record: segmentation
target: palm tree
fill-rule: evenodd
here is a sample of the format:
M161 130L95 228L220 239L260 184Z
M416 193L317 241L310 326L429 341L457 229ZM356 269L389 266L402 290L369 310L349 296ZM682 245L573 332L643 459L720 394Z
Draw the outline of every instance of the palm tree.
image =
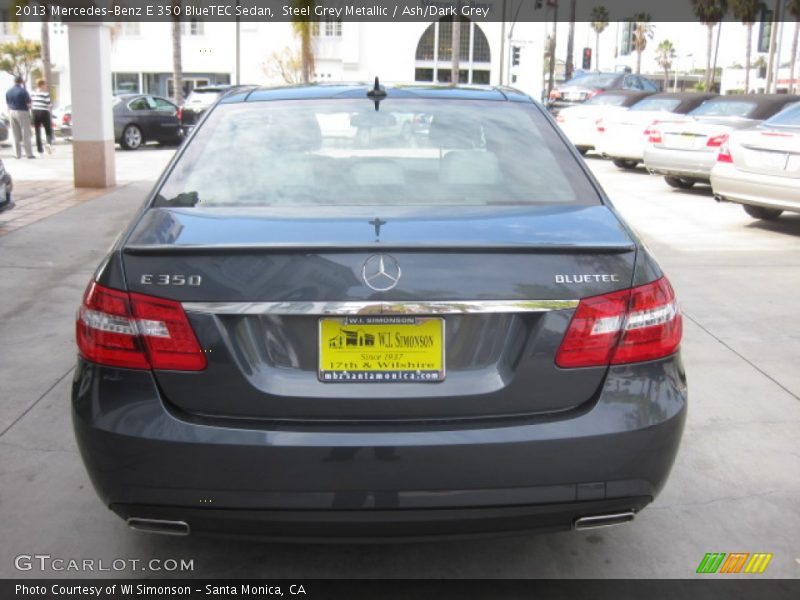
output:
M298 19L293 21L293 26L295 33L300 39L301 43L302 79L303 83L308 83L312 80L315 67L315 60L312 39L312 22L307 20L300 20ZM316 0L293 0L292 3L296 8L306 8L308 14L313 13L313 7Z
M650 21L650 15L646 13L640 13L634 16L633 43L633 47L637 54L636 72L638 75L641 71L641 60L642 54L646 48L647 40L653 38L654 28Z
M172 8L172 46L173 68L173 99L176 104L183 105L182 87L183 89L182 72L182 26L180 18L181 8L181 0L172 0L171 4Z
M42 18L40 35L41 43L41 57L43 69L43 77L47 84L48 91L52 91L52 66L50 50L50 35L49 2L42 1L38 3L44 8L44 14Z
M565 77L567 81L572 78L574 69L574 45L575 29L576 7L576 0L570 0L570 15L567 45L567 51L565 67Z
M713 39L713 31L716 26L723 18L727 12L728 7L727 0L691 0L695 15L702 24L706 25L708 29L707 48L707 56L704 89L709 91L711 87L712 76L711 67L711 62Z
M752 34L753 26L760 14L763 7L762 0L732 0L732 10L735 17L740 20L747 29L746 56L745 65L745 93L749 93L750 87L751 50L752 48Z
M798 38L800 38L800 0L788 0L786 7L786 10L795 18L795 28L792 45L790 63L790 88L789 93L791 93L798 88L794 84L795 71L798 51Z
M676 52L673 43L669 40L665 39L660 42L656 50L656 58L657 62L664 72L664 85L663 90L666 92L669 80L669 71L672 65L672 61L676 56Z
M595 52L595 66L597 71L601 70L599 69L599 40L600 34L609 26L609 13L605 6L599 5L601 6L596 6L592 9L591 18L592 18L591 27L594 31L596 35Z

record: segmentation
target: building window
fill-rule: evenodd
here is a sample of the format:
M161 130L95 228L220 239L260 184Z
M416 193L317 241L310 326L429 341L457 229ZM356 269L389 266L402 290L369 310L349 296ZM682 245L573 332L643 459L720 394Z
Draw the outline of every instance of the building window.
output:
M125 37L138 37L141 35L141 31L140 22L121 22L121 35Z
M19 28L19 23L10 21L11 12L7 10L0 10L0 35L5 36L10 36L17 35Z
M311 26L312 36L317 37L342 37L342 20L325 19L321 21L312 21Z
M139 84L139 73L112 73L112 90L115 95L135 93L142 93Z
M419 40L415 55L416 62L415 79L419 81L436 81L442 83L449 83L451 79L453 23L452 17L442 19L430 25L423 33ZM459 46L460 65L459 82L464 83L488 84L490 79L489 64L491 60L489 43L481 28L475 23L465 18L460 18L461 24Z
M193 18L188 21L181 23L182 29L182 35L187 36L204 36L204 22L195 18Z

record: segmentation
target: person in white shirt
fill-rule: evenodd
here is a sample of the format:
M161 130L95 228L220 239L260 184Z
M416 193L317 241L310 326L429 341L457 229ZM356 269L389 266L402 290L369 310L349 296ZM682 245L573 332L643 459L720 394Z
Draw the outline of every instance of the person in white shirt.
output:
M33 120L37 149L41 155L44 151L42 142L41 131L43 126L46 134L46 146L48 154L52 152L53 137L51 112L52 104L46 81L40 78L37 82L37 90L31 94Z

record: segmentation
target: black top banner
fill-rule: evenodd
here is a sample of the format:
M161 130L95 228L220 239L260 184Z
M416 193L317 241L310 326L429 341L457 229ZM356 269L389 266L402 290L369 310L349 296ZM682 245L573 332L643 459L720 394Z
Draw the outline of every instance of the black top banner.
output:
M524 0L0 0L3 21L124 22L191 20L215 22L240 21L277 22L300 21L395 21L399 22L430 21L458 16L478 22L591 21L597 20L597 8L605 8L606 14L602 18L609 21L672 21L701 22L725 20L738 21L731 9L715 14L713 10L700 13L692 0L677 0L670 2L658 0ZM783 11L783 0L766 0L766 5L779 11L779 20L793 20L792 14Z

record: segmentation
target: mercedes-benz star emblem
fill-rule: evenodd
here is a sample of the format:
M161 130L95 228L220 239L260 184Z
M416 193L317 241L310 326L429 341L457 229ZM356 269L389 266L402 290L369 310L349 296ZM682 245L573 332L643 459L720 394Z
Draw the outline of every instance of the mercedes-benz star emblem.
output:
M364 263L362 270L362 277L366 285L373 290L381 292L393 289L398 283L401 276L401 269L396 259L389 255L371 255Z

